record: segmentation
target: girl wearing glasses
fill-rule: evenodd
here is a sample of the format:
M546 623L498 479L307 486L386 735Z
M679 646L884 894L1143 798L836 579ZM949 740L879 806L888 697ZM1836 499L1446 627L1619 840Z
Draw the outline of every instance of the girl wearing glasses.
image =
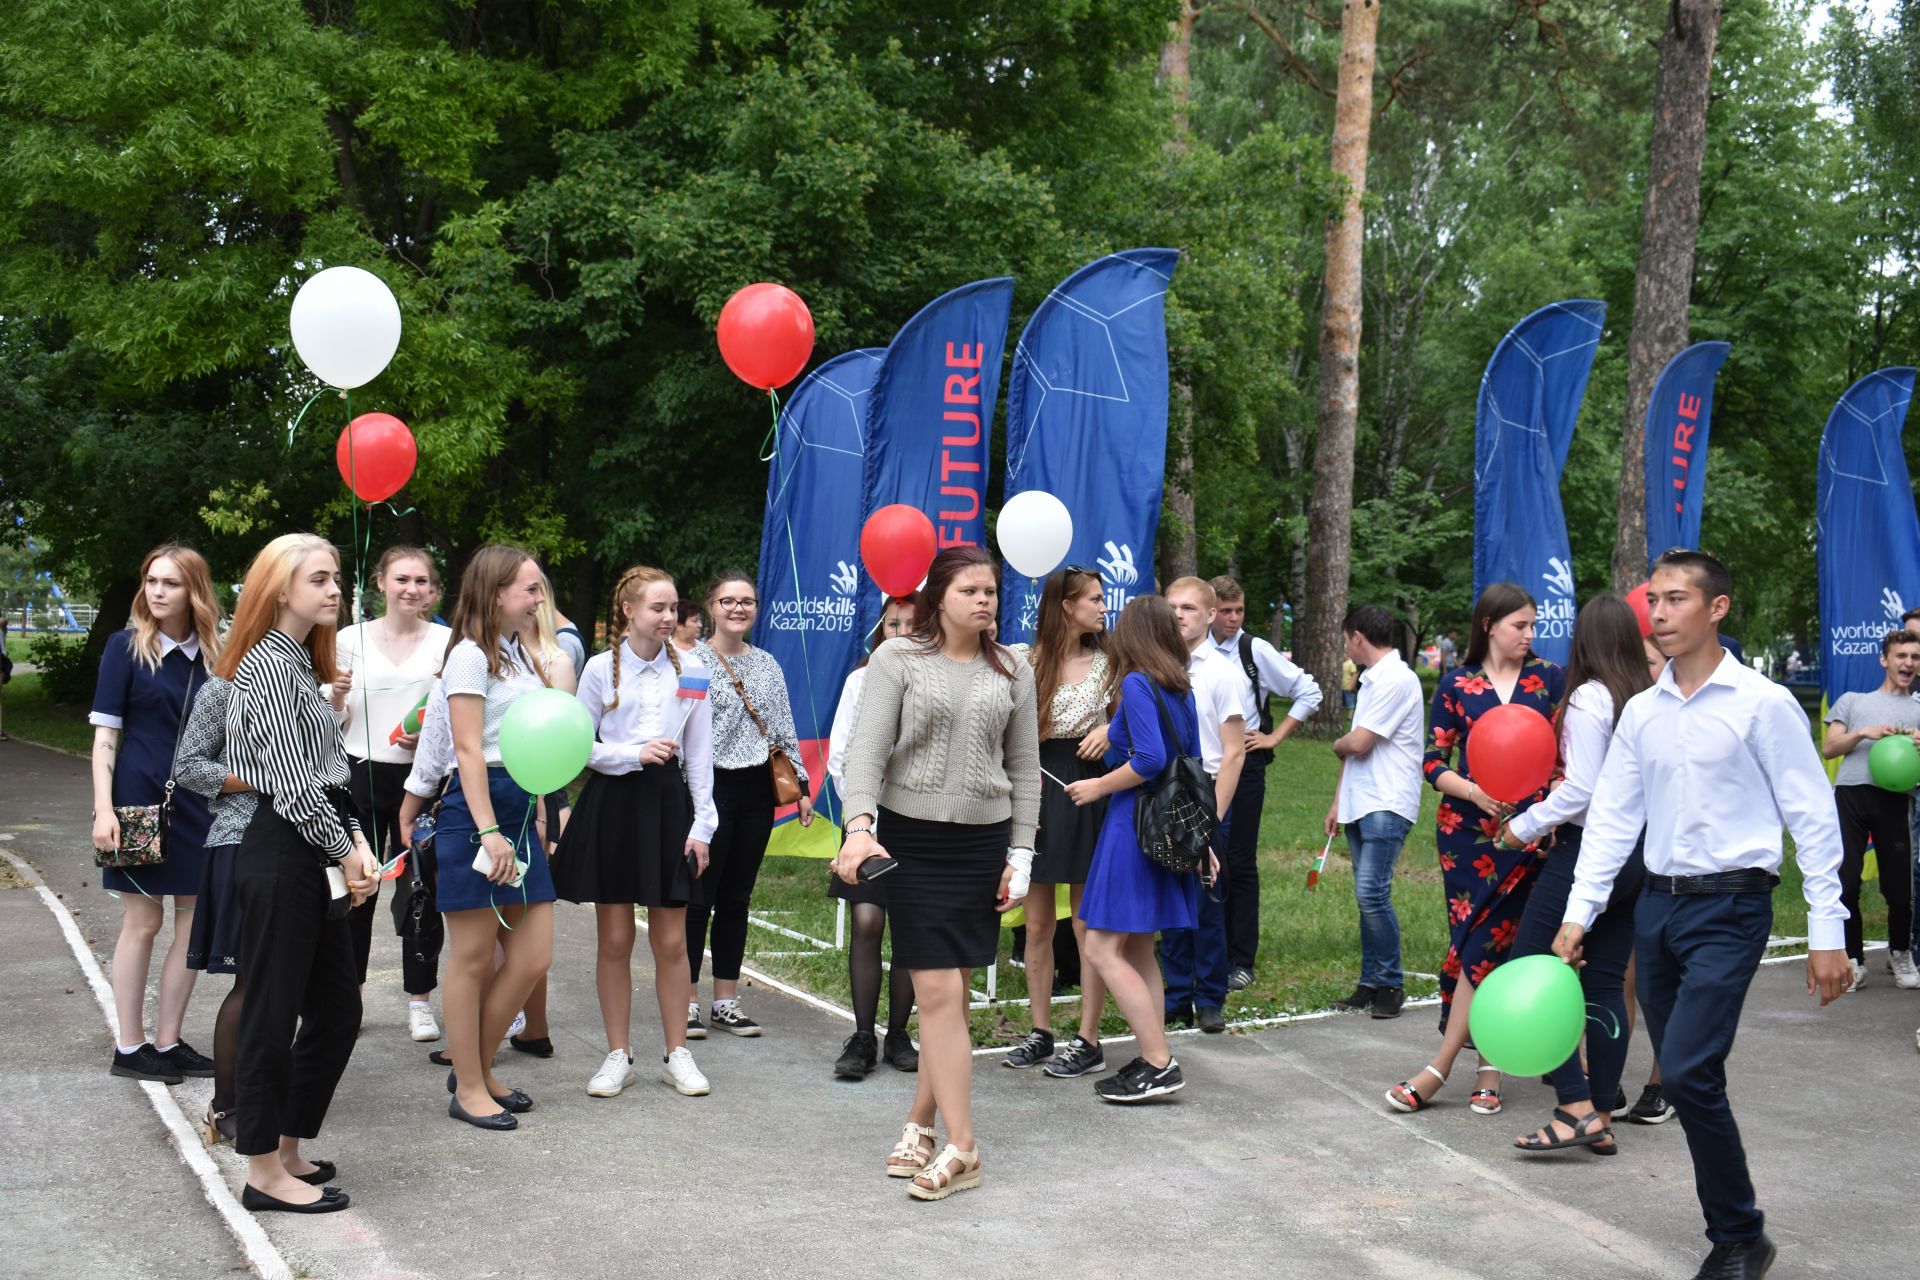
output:
M688 1009L687 1036L695 1040L706 1037L697 998L701 964L711 918L713 965L712 1025L737 1036L758 1037L763 1031L738 1005L737 988L747 937L749 904L773 825L776 803L772 752L779 751L792 765L801 789L797 816L804 827L813 817L808 775L800 753L784 675L772 656L746 642L757 615L757 590L749 574L727 570L715 578L705 597L712 635L695 646L694 655L711 675L710 699L713 730L714 802L718 817L708 863L687 911L687 944L695 995Z

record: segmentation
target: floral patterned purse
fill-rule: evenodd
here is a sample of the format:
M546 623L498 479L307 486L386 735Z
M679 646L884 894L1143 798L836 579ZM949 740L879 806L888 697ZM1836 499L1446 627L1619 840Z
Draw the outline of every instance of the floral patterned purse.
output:
M102 868L148 867L164 863L166 856L165 835L170 818L176 784L170 767L162 801L152 805L112 806L119 829L119 839L116 848L110 851L94 850L95 865ZM175 752L176 756L194 691L192 678L189 674L187 692L182 704L179 729L176 734Z

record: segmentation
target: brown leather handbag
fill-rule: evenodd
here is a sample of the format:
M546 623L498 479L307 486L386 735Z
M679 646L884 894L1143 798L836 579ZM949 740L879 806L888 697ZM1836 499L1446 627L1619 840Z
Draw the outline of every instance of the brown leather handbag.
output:
M797 803L804 793L795 764L786 752L772 743L771 737L747 694L742 682L724 656L715 651L715 656L720 662L749 716L768 744L768 761L778 808Z

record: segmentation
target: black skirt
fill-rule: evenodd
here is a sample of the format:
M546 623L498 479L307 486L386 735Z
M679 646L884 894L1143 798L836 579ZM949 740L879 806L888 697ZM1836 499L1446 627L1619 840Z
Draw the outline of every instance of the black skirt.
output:
M1077 757L1078 739L1050 739L1040 743L1040 767L1053 777L1042 776L1040 812L1031 882L1035 884L1084 884L1087 878L1107 805L1104 799L1086 806L1075 806L1061 784L1102 776L1107 771L1102 760L1083 761Z
M914 969L980 968L994 963L1002 934L995 900L1005 865L1010 823L966 824L918 820L881 807L878 830L884 849L900 863L885 879L893 934L893 962Z
M692 798L678 767L651 767L617 776L590 772L550 866L557 896L570 902L626 904L675 908L696 900L696 882L684 851L692 823Z
M188 968L215 974L233 974L238 973L242 920L235 898L234 869L239 844L206 845L201 881L191 924L186 964Z

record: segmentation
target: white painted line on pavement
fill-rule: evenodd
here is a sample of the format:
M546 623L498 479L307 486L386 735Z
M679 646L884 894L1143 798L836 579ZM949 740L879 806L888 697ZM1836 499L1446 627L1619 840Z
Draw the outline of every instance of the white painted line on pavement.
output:
M783 982L743 964L741 968L741 977L764 985L850 1023L855 1021L854 1014L850 1011ZM644 932L648 929L647 921L639 916L641 909L636 908L636 924L638 929ZM703 956L711 961L712 954L710 949L703 949Z
M199 1179L206 1198L236 1237L250 1265L263 1280L291 1280L292 1270L250 1212L241 1207L166 1085L144 1080L140 1085L166 1129L182 1159ZM4 847L0 853L35 890L55 918L100 1007L109 1030L118 1042L119 1028L111 988L67 907L29 864Z

